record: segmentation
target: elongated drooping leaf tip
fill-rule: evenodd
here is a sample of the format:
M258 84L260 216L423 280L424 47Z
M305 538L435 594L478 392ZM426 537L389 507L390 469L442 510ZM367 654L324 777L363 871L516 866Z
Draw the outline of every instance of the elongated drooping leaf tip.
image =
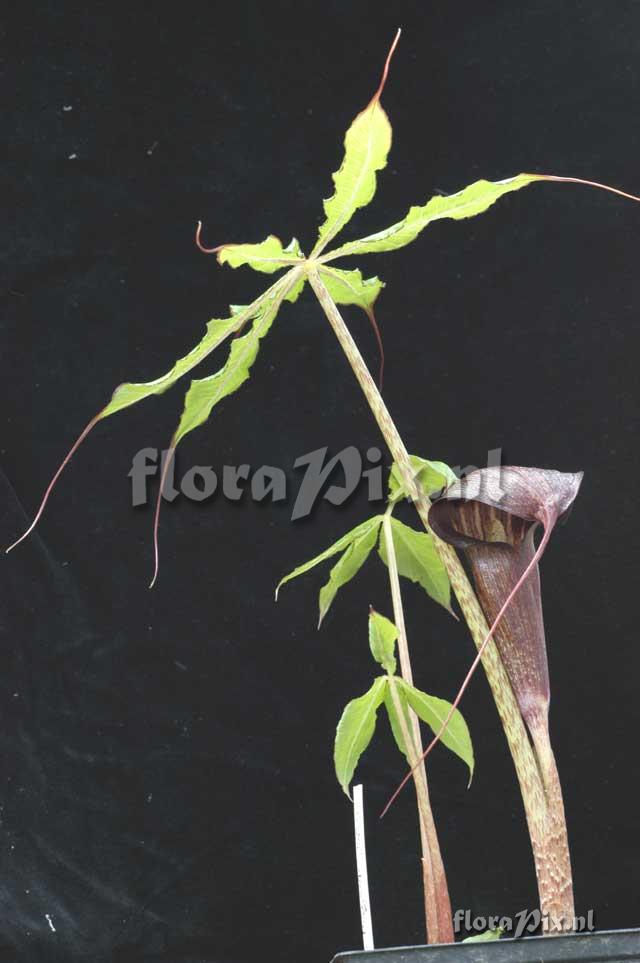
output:
M105 409L101 409L98 413L88 424L74 443L58 468L46 489L36 514L31 524L21 536L5 550L5 554L7 554L20 544L33 531L37 524L43 513L49 498L61 474L79 447L95 425L102 417Z
M379 352L378 386L380 393L383 389L385 364L385 355L383 343L380 331L373 308L371 308L366 312L368 317L376 339Z
M389 71L391 61L401 35L402 29L398 28L395 36L388 53L384 66L379 86L374 95L370 103L373 103L379 101L385 86Z
M200 251L206 254L213 254L219 252L222 246L222 245L210 248L204 246L201 241L202 221L198 220L195 235L195 241L196 245Z
M535 180L542 181L562 183L572 183L592 187L606 191L636 202L640 202L640 197L603 183L576 177L542 174L528 174L524 176L530 177Z
M175 456L176 447L175 436L174 436L167 451L161 475L154 515L153 532L154 566L153 575L149 586L149 590L153 588L157 580L159 572L159 520L163 491L169 468Z

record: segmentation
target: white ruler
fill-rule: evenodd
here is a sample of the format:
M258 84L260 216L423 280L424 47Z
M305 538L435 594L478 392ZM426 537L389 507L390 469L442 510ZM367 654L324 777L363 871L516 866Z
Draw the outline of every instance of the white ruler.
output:
M363 941L364 950L373 950L374 946L368 877L364 821L363 788L361 784L353 787L355 841L359 898Z

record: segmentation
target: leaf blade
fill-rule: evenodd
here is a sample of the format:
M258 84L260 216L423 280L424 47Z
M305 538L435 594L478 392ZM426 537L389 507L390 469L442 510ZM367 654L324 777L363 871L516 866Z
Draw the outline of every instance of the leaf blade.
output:
M254 316L252 327L248 333L233 342L226 363L219 371L208 377L193 380L185 397L184 408L177 428L172 439L171 447L175 448L186 435L207 420L214 406L234 392L249 378L250 370L257 356L260 341L270 329L287 292L298 280L297 274L293 271L286 276L289 280L287 285L280 283L271 298L263 304L259 313Z
M345 153L339 170L332 175L335 189L333 195L324 201L325 220L319 230L318 240L310 257L315 258L349 221L356 211L370 202L375 194L377 183L376 174L386 166L388 154L391 146L392 132L388 118L380 103L380 99L387 77L390 61L400 36L399 30L387 56L380 85L370 102L356 117L345 134L344 143Z
M328 548L310 560L298 566L287 575L282 578L277 585L275 594L276 600L281 586L287 582L307 572L332 556L347 549L352 541L369 531L372 526L378 529L382 521L382 516L374 516L354 528L339 539Z
M229 244L221 245L217 250L217 260L220 265L228 264L232 269L245 265L250 267L257 271L269 274L288 266L292 266L292 262L304 260L299 243L294 237L287 247L283 247L282 243L276 235L268 235L262 242L241 244Z
M449 611L451 611L451 587L445 567L436 549L433 534L416 531L395 518L391 517L391 529L399 574L421 585L429 596ZM378 551L383 562L388 566L388 561L385 543L382 539Z
M432 197L426 204L411 207L406 216L400 221L381 231L361 239L347 243L325 255L325 261L347 256L396 250L410 243L430 224L436 220L445 219L461 220L484 212L505 194L518 190L540 179L539 175L519 174L514 177L499 181L492 182L485 180L475 182L453 195Z
M359 759L368 746L374 734L378 709L383 700L387 682L386 677L381 677L375 680L368 692L348 703L344 710L337 727L334 748L334 766L337 779L346 795L350 798L349 787Z
M424 459L419 456L411 455L410 460L415 480L421 485L425 492L429 496L447 487L458 480L456 475L450 467L442 462ZM394 461L389 476L389 492L390 498L395 499L408 494L402 480L399 468Z
M494 929L487 930L480 934L468 937L461 941L463 943L475 943L499 940L504 932L502 928L498 927Z
M435 735L439 732L451 709L451 703L447 701L423 692L401 679L397 679L397 685L403 692L407 702L419 718L431 728ZM455 709L448 724L439 740L468 766L471 780L475 766L473 747L467 724L459 710Z
M350 271L331 268L321 265L319 269L319 273L333 300L339 305L354 305L360 307L370 318L373 312L374 305L382 289L386 285L376 276L364 280L361 271L357 269Z
M352 541L336 564L331 569L328 582L321 588L319 596L319 617L318 628L321 625L338 591L354 577L367 559L377 540L379 525L374 525L371 529Z
M371 608L369 615L369 644L372 656L390 675L394 675L396 670L395 646L399 631L393 622Z
M391 690L391 686L388 684L384 698L384 702L393 736L397 746L401 753L406 759L410 766L411 762L405 745L403 728L399 718L396 705ZM404 721L407 732L411 733L412 729L412 725L410 717L408 713L406 699L399 686L396 690L401 707L405 717Z
M127 382L118 386L113 393L111 400L100 413L99 418L105 418L150 396L162 394L205 358L230 335L255 316L280 284L281 280L273 285L249 305L241 308L228 319L213 319L208 323L206 334L196 346L184 356L176 361L172 367L166 374L148 382L137 383Z

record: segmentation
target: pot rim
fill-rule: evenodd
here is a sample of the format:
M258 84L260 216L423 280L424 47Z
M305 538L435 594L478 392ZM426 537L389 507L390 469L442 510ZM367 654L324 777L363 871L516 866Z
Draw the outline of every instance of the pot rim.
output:
M615 963L635 963L640 960L640 928L630 928L617 930L571 933L553 937L545 936L533 936L475 943L442 944L390 947L371 950L346 951L335 956L332 963L374 963L388 955L390 963L396 958L396 963L447 963L456 959L468 959L469 963L544 963ZM545 953L540 954L540 945L545 946ZM520 951L516 955L516 946Z

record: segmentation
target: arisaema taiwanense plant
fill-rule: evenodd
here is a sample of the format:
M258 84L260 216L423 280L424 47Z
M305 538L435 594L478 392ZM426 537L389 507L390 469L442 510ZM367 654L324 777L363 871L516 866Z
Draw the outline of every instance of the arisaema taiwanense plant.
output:
M257 298L247 305L233 307L228 317L211 319L201 340L163 375L148 383L123 383L83 430L49 484L32 524L15 545L29 534L41 516L55 483L75 451L98 422L148 397L163 393L228 339L232 343L225 363L213 374L192 381L185 397L184 409L170 443L170 454L190 431L206 422L214 407L246 382L260 346L285 302L294 303L307 283L311 286L349 362L387 444L406 494L412 501L425 528L429 532L430 497L415 478L409 455L378 389L340 313L339 305L356 305L371 316L383 283L377 277L365 278L358 267L335 267L336 261L399 249L415 240L428 226L441 219L461 220L482 213L506 194L541 181L575 181L630 196L605 185L566 177L524 173L496 181L480 180L449 196L437 196L410 209L404 217L371 235L341 244L335 240L354 214L375 197L377 175L386 165L391 142L391 127L381 102L396 35L376 93L347 129L343 162L333 177L334 193L324 204L325 217L312 251L306 256L295 239L285 246L273 235L258 243L220 245L215 250L219 262L235 268L244 265L264 274L283 273ZM564 818L560 818L553 797L547 792L535 746L531 743L504 661L494 645L485 646L482 660L513 758L522 794L537 867L548 865L551 845L554 851L567 846ZM477 648L482 646L489 632L486 617L453 546L435 536L432 540ZM569 920L573 915L573 897L570 881L537 873L542 913ZM155 582L158 570L157 530L164 478L163 474L154 518ZM230 340L248 325L247 333ZM165 460L165 475L172 455Z

